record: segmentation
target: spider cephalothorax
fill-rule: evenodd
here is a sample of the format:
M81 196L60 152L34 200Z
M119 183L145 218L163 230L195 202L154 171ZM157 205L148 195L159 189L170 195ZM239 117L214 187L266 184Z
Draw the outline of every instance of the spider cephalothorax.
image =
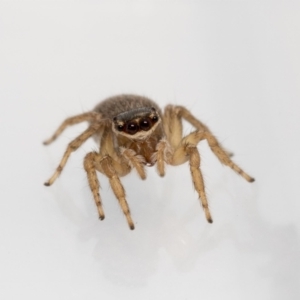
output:
M168 105L162 113L156 103L145 97L134 95L121 95L106 99L98 104L93 111L66 119L50 139L43 143L47 145L56 139L68 125L72 125L85 121L89 121L89 127L80 135L69 144L61 161L54 174L45 184L47 186L51 185L63 170L71 153L80 147L89 137L93 136L100 141L99 152L89 152L84 159L84 167L87 174L89 185L94 197L100 219L104 219L104 213L99 192L99 182L95 171L99 171L108 177L114 193L119 202L126 217L130 229L134 229L134 224L131 218L130 211L125 196L125 192L119 178L128 174L132 169L136 169L142 180L146 178L144 167L156 164L159 175L163 176L165 172L165 164L178 165L189 161L191 174L194 186L199 196L208 222L212 222L205 191L200 165L200 155L196 145L202 140L206 139L212 151L223 164L231 168L250 182L255 181L230 159L230 155L220 144L208 128L196 118L184 107ZM183 118L195 127L195 131L183 137L182 132L182 122Z

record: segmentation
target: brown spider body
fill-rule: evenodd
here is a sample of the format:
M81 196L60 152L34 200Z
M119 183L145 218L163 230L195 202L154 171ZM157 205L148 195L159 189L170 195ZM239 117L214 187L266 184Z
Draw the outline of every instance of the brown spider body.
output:
M141 179L146 179L145 166L152 166L156 164L159 175L164 177L165 171L165 164L178 165L189 161L192 178L195 188L200 198L208 222L212 222L205 191L204 184L200 168L200 156L197 145L200 141L206 139L212 151L222 163L228 166L241 175L249 182L255 181L232 161L228 152L224 149L206 126L198 120L184 107L168 105L163 114L156 103L145 97L133 95L121 95L106 99L96 106L93 111L66 119L50 139L43 143L48 145L59 136L68 125L72 125L84 121L89 121L89 128L69 144L61 161L54 174L45 184L47 186L51 185L61 173L71 153L80 147L89 137L94 136L99 143L99 152L92 152L87 154L84 160L84 167L87 174L89 185L94 197L100 219L104 219L104 212L102 206L102 202L99 192L100 186L96 171L101 172L108 177L114 193L119 202L126 217L130 230L135 228L125 196L125 191L119 178L128 174L132 169L136 169ZM196 130L182 138L182 118L194 126Z
M161 121L161 112L157 104L148 98L134 95L122 95L120 96L112 97L105 100L95 107L94 111L100 113L103 117L108 119L106 131L108 135L114 136L114 148L118 153L118 149L123 148L132 150L143 159L145 164L151 167L155 163L153 155L156 151L157 144L164 136L163 127ZM151 121L153 117L157 118L157 121ZM142 127L138 125L143 121ZM124 130L117 129L121 126ZM129 128L131 124L134 128Z

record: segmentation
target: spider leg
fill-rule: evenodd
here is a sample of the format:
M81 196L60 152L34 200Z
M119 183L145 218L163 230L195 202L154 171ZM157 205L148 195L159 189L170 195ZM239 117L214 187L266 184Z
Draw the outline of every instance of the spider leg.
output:
M157 145L156 147L156 151L151 158L153 162L156 162L159 175L162 177L165 175L165 162L169 164L170 162L170 160L173 154L172 148L169 142L164 138L165 139L160 140Z
M97 208L100 220L101 219L102 221L105 217L104 212L102 207L102 203L99 191L100 187L99 181L96 172L96 170L103 173L109 177L109 172L105 171L105 165L103 169L103 160L105 160L107 155L103 157L102 155L96 152L92 152L87 154L84 160L84 166L86 173L87 171L88 182L94 198ZM130 167L123 163L121 163L110 157L111 169L113 169L119 176L123 176L130 172Z
M220 144L206 126L192 116L185 108L170 106L166 108L167 113L164 117L166 135L174 150L169 162L172 165L179 165L189 161L191 174L195 188L199 196L208 222L212 223L212 220L208 206L204 183L202 174L200 170L200 156L197 145L200 141L206 139L210 148L220 161L231 168L250 182L255 181L230 159L230 154L222 148ZM198 129L197 131L191 133L185 137L181 139L182 129L182 122L180 116L184 117L188 121Z
M171 146L171 147L175 148L180 144L182 137L182 121L181 117L179 113L179 109L177 107L172 105L168 105L165 109L163 117L163 124L166 137Z
M193 116L190 111L182 106L173 106L169 105L166 109L173 111L177 116L177 120L179 118L183 118L194 126L198 130L194 133L190 134L188 139L192 139L195 146L201 139L206 139L212 152L215 154L221 163L228 166L240 175L249 182L253 182L255 178L253 178L246 173L237 165L229 158L234 155L225 149L211 132L207 126Z
M99 113L93 112L89 112L67 118L59 127L51 137L43 142L44 145L47 145L51 143L57 139L57 138L68 126L77 124L81 122L86 121L100 120L101 116Z
M80 135L75 139L71 142L69 144L58 167L50 179L46 182L45 183L46 186L50 186L55 181L62 171L67 162L68 159L71 153L78 149L85 141L101 128L102 124L100 123L94 123Z
M186 147L186 152L189 156L189 159L190 169L194 185L195 188L200 198L203 209L205 213L206 218L209 223L212 223L213 221L209 210L207 198L206 196L204 183L202 174L200 170L200 155L198 150L196 146L188 145Z
M96 174L96 170L95 166L98 156L97 152L92 152L87 154L84 160L84 168L87 173L88 181L91 190L96 204L99 216L99 217L102 221L105 217L104 212L102 207L101 198L99 192L100 185Z
M140 155L136 155L136 153L134 150L121 147L120 150L121 157L123 157L128 165L130 165L131 168L135 168L137 171L137 172L141 179L146 179L146 175L144 165L145 161L144 157Z
M190 123L196 128L199 130L202 130L211 133L210 129L203 123L192 115L191 112L184 107L182 106L177 106L179 113L182 117L183 118ZM218 141L219 146L221 147L224 152L226 152L227 156L231 157L235 154L234 153L226 149L223 146L222 147Z
M99 170L106 175L109 179L110 184L116 197L117 198L125 216L126 216L127 221L130 228L132 231L134 228L134 224L131 218L129 207L125 197L125 191L121 183L119 178L113 165L113 162L111 157L107 155L103 157L99 163Z
M196 129L210 132L209 128L203 123L192 115L191 112L184 107L182 106L173 106L172 109L175 110L179 118L183 118L194 126Z
M200 156L199 152L197 148L197 143L200 142L193 138L193 133L183 138L180 144L174 152L170 162L171 165L179 165L189 161L190 169L191 174L194 186L199 196L201 203L205 213L206 218L209 223L213 223L212 218L209 210L207 198L206 196L204 183L202 174L200 168Z
M221 163L228 166L233 170L239 174L245 179L249 182L254 182L255 180L254 178L250 176L245 172L236 164L231 160L230 155L226 150L224 150L215 137L209 132L205 132L203 133L202 133L204 138L207 140L209 146L212 151L217 157Z
M217 157L221 163L229 167L249 182L253 182L255 179L250 176L241 169L238 165L233 162L228 154L220 145L217 140L210 132L202 131L196 131L186 136L182 141L182 145L186 143L196 145L202 140L206 139L211 150ZM183 163L187 160L182 154L184 151L184 147L182 146L175 150L173 159L173 163L178 162L178 164Z
M163 177L165 174L165 162L170 164L170 160L173 154L173 150L180 144L182 137L182 123L181 118L178 114L178 110L175 106L169 105L164 109L163 121L163 125L166 138L160 140L156 147L156 151L151 159L157 164L157 168L159 175Z

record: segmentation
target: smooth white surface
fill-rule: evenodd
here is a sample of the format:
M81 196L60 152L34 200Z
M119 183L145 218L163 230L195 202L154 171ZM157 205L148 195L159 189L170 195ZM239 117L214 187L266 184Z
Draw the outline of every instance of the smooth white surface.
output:
M299 299L300 273L299 215L300 209L299 189L300 151L299 134L300 4L294 1L23 1L0 1L0 93L1 109L0 268L0 299L271 299ZM52 146L44 147L42 143L66 117L90 110L103 98L116 94L129 92L150 96L162 106L171 103L184 105L209 126L226 148L235 153L234 160L257 180L254 184L249 184L229 169L220 165L205 143L199 146L202 156L202 166L214 224L207 223L192 186L188 165L168 168L166 177L161 180L154 169L149 169L147 181L142 182L134 173L122 179L136 226L136 231L130 231L106 179L99 174L106 218L104 222L99 221L83 168L83 156L97 146L90 140L71 157L61 177L49 188L43 186L57 165L67 144L86 127L81 125L68 130ZM186 126L185 133L191 132L191 126Z

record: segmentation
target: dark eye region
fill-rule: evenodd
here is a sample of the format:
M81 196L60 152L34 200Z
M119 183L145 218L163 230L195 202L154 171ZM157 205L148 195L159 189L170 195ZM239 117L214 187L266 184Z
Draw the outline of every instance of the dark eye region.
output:
M126 133L133 135L134 134L138 131L139 131L139 127L137 123L135 122L130 122L126 124Z
M158 118L156 115L152 117L144 117L138 120L133 120L129 121L124 124L120 124L116 126L116 128L118 131L122 131L128 134L133 135L139 131L149 131L158 120Z
M142 130L147 131L152 127L152 123L150 119L151 118L144 118L140 120L139 125L139 126Z

